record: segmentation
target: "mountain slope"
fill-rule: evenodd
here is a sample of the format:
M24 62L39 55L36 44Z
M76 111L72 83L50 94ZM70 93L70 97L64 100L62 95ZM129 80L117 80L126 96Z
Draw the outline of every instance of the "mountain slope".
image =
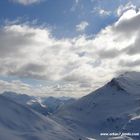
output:
M11 140L9 139L16 140L74 140L74 139L78 140L80 137L68 130L61 125L50 119L30 109L29 108L14 102L5 97L4 98L1 94L0 99L0 139L3 140Z
M133 129L135 125L131 125L131 129L127 127L126 127L129 123L129 122L134 116L138 116L140 113L140 73L136 72L128 72L118 77L113 79L103 87L76 101L72 104L64 107L59 110L55 115L54 117L57 121L62 122L76 132L84 135L84 136L97 138L101 140L107 140L107 136L100 136L100 133L108 133L128 131ZM136 119L139 123L140 119ZM139 137L136 138L140 139Z

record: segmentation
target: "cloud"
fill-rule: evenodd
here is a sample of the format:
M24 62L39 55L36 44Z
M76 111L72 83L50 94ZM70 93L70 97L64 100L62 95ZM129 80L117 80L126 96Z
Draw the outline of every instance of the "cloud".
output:
M127 11L131 9L132 10L136 10L137 9L135 5L132 4L132 2L129 2L124 5L120 5L117 10L117 16L121 17L119 16L121 16Z
M110 11L106 11L102 9L100 9L99 12L100 15L103 16L107 16L111 14L111 12Z
M53 37L51 31L47 28L40 27L36 27L26 24L11 24L6 25L0 29L0 43L1 41L0 50L0 70L1 76L14 76L22 78L29 78L47 81L52 81L52 87L43 86L34 88L27 86L24 91L37 93L39 94L43 93L48 95L53 93L58 96L65 95L80 96L92 91L101 86L106 82L116 75L119 71L136 70L140 70L139 60L140 60L138 43L140 45L140 38L139 40L140 30L139 26L140 16L140 12L135 12L137 11L131 9L127 11L121 16L117 22L113 24L108 26L93 37L89 37L85 35L78 36L74 38L69 38L57 39ZM21 91L22 87L17 84L17 90ZM130 17L128 13L133 12L133 16ZM58 82L59 83L59 87L53 85ZM85 29L85 27L79 25L79 28ZM8 86L4 88L8 88Z
M41 2L43 0L10 0L13 2L18 3L24 5L31 5L32 4Z
M121 53L119 50L115 49L111 49L109 50L103 50L99 52L99 55L102 59L105 58L107 59L108 57L108 59L118 57Z
M82 21L80 24L76 25L76 30L80 32L86 31L85 30L89 25L90 24L86 21Z
M39 97L46 96L55 96L60 97L64 96L77 97L82 96L86 93L89 92L89 88L91 86L87 84L89 83L80 83L82 84L75 83L75 86L74 84L66 83L57 83L49 85L47 84L35 86L30 85L19 80L14 80L10 81L0 80L0 94L6 91L10 91L15 92L21 94L27 94L31 96L41 96ZM76 96L75 91L79 92L78 93Z
M113 12L100 8L101 7L96 7L90 12L92 13L96 13L103 17L106 16L112 15L110 14Z
M140 40L139 33L134 42L135 43L133 43L125 49L126 53L130 55L139 54L140 54L140 50L139 43L140 45Z
M1 89L0 93L4 92L5 91L13 91L19 93L19 92L22 93L26 93L29 89L30 91L31 86L30 88L30 85L24 83L18 80L13 80L9 82L8 81L0 80L0 91Z
M122 66L129 67L137 67L138 66L139 68L140 64L140 59L131 61L126 60L122 60L118 63Z

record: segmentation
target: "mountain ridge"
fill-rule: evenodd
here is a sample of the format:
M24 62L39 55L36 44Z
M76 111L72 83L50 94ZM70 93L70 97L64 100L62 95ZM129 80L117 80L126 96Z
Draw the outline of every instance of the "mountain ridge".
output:
M138 99L140 99L140 73L136 72L128 72L126 73L121 75L116 78L114 78L109 82L102 87L91 93L83 97L76 101L72 104L67 106L65 106L59 110L58 111L54 116L54 118L60 122L62 121L65 125L69 125L70 128L74 131L88 137L93 137L102 140L107 140L106 136L101 138L100 133L105 132L120 132L127 131L128 127L124 127L127 126L130 122L130 121L134 116L138 116L140 113L140 103ZM139 136L138 139L136 140L139 140Z

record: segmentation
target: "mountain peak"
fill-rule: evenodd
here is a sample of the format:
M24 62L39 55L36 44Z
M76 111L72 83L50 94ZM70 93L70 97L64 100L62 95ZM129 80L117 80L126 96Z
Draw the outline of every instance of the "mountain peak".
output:
M122 90L127 92L130 93L138 94L140 89L140 72L137 72L133 71L131 72L126 72L122 74L117 77L112 79L107 85L111 86L112 87L116 87L117 90Z
M114 78L107 84L112 87L116 87L117 90L125 90L117 79L118 78Z

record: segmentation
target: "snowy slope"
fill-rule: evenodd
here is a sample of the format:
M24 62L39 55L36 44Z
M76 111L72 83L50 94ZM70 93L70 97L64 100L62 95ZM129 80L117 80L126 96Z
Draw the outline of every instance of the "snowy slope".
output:
M79 140L80 136L78 136L65 128L61 125L50 119L30 109L29 108L14 102L5 97L1 95L0 98L0 140Z
M111 80L111 81L101 88L93 92L88 95L83 97L77 101L76 101L72 104L64 107L59 110L53 117L55 119L59 122L61 122L68 126L74 131L88 137L93 138L91 137L96 138L100 140L105 140L109 139L105 136L100 136L100 132L101 133L125 132L133 130L137 132L136 130L140 131L140 119L137 119L137 121L130 121L132 118L138 116L140 113L140 73L136 72L128 72L124 74L123 74L118 77ZM138 137L135 139L139 140L140 138ZM134 124L138 124L137 126Z

